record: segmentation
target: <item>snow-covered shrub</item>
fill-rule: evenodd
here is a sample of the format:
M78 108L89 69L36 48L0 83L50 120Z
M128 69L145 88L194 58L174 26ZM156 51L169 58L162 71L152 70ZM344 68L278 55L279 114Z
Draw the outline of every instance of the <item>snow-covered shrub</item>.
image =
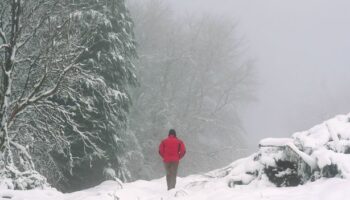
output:
M350 154L350 130L349 115L340 115L314 127L307 131L294 133L291 139L265 139L260 142L260 153L267 155L268 158L261 158L260 161L265 165L264 172L269 178L269 180L278 186L289 186L302 184L310 180L312 181L322 177L330 178L336 176L344 178L349 177L350 167L350 157L346 154ZM270 154L263 148L269 148L269 151L275 151L280 153ZM266 162L269 160L274 164L270 165Z
M259 145L259 151L255 154L247 158L241 159L222 169L216 170L207 174L206 178L223 178L227 179L228 186L233 187L240 184L249 184L255 181L267 181L277 186L294 186L305 183L309 181L314 181L323 177L328 178L336 177L345 178L350 178L350 156L348 155L350 151L350 121L349 123L350 114L338 116L312 128L307 131L300 132L293 134L292 138L268 138L261 141Z
M278 160L275 167L271 166L269 166L264 169L264 173L266 174L270 181L280 187L281 186L294 186L298 185L302 183L302 177L298 174L297 167L297 163L295 163L288 161Z
M323 167L321 171L322 171L322 177L331 178L336 176L340 174L340 170L339 172L338 167L336 164L329 164L331 165L327 165Z
M311 169L307 163L300 157L298 153L291 148L288 144L293 141L290 139L265 139L260 142L260 149L259 153L260 157L259 163L260 161L264 166L263 172L267 175L268 179L277 186L294 186L305 183L310 178L311 174Z
M115 181L118 185L118 189L122 189L123 187L123 183L118 177L115 170L112 167L111 163L107 163L107 165L103 170L103 172L104 180L109 181Z
M30 171L20 172L13 168L14 169L8 168L4 169L0 171L0 189L7 189L22 190L35 189L39 188L42 189L49 186L46 180L46 178L35 171Z

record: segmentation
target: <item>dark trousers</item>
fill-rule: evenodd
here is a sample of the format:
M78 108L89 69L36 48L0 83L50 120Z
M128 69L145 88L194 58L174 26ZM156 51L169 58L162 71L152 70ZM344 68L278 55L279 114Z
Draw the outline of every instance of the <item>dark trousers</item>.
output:
M164 163L164 164L166 172L166 178L168 190L175 188L176 182L177 173L178 167L179 162L168 162Z

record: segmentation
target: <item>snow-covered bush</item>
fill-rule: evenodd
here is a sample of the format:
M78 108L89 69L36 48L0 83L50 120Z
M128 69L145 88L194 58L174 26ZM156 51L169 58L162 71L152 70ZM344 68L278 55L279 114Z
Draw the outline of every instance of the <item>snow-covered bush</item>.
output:
M312 128L307 131L294 133L291 138L269 138L262 140L259 144L259 151L252 156L236 161L230 165L222 169L216 170L207 174L205 178L225 178L229 187L233 187L240 184L248 184L252 182L267 181L279 187L300 185L310 181L314 181L323 177L328 178L335 177L346 178L350 178L350 158L349 154L350 144L350 114L338 116Z
M296 153L288 146L261 146L259 154L260 158L259 160L263 165L263 172L268 178L273 183L278 186L294 186L305 183L310 177L311 175L311 170L307 163Z
M45 177L35 171L29 171L21 172L14 168L6 167L8 168L0 170L0 190L3 189L25 190L32 189L40 188L42 189L48 186L49 186L47 182Z

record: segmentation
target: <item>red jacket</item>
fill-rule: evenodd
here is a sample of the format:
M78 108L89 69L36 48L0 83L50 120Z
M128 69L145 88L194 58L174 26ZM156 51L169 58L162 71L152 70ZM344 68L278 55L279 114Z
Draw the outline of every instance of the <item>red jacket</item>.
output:
M159 153L161 157L162 157L164 162L177 162L185 155L186 151L184 143L174 135L169 135L168 138L167 138L163 140L162 141L159 146Z

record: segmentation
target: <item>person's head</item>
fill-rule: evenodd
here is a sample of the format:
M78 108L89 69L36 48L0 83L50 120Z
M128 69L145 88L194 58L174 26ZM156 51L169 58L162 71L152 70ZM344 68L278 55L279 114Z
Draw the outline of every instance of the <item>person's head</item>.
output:
M174 129L170 129L169 132L169 137L171 135L176 136L176 131Z

